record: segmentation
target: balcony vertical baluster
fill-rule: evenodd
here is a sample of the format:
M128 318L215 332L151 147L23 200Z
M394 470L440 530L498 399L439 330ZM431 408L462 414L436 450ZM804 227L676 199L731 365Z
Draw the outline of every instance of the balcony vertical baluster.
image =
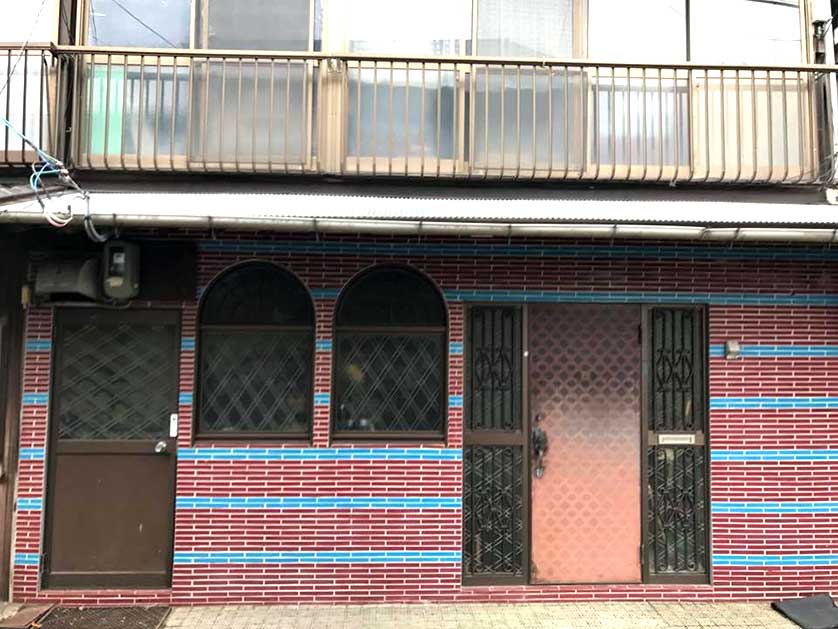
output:
M808 96L806 102L808 103L806 119L808 119L809 140L810 154L814 158L817 154L817 140L814 119L816 112L815 101L815 82L818 76L814 73L809 74L808 86L805 91ZM821 161L818 159L813 159L812 176L815 180L819 175ZM805 164L801 162L801 173L805 172ZM800 89L801 93L804 90Z
M784 69L781 74L782 100L782 107L783 131L782 135L783 141L783 149L784 169L780 182L786 182L788 179L790 167L789 138L788 115L787 75ZM801 169L805 166L801 163Z
M161 58L159 54L157 57L156 72L155 97L154 128L153 152L152 159L154 171L159 171L158 157L159 151L159 132L160 134L159 123L160 112L162 105L162 82L161 77L162 69Z
M749 181L749 186L757 180L759 168L758 141L757 112L757 93L755 71L751 69L750 73L751 81L751 96L752 110L751 114L752 120L752 150L753 154L752 175Z
M179 58L176 54L173 58L172 71L172 103L169 122L170 126L170 132L169 163L171 171L175 171L175 153L177 122L177 115L179 95L179 82L178 78L179 72Z

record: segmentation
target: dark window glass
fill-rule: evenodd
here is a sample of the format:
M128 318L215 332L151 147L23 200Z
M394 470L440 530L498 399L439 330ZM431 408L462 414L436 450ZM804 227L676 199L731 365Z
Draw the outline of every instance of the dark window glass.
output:
M201 313L199 382L198 432L207 435L255 434L304 436L310 432L313 369L314 310L307 291L295 276L268 263L251 263L232 270L215 282L205 297Z
M338 305L335 350L335 390L334 419L336 433L442 433L444 429L445 399L445 362L446 316L444 302L435 287L419 274L402 268L382 267L366 273L347 288Z
M312 325L314 317L311 301L304 286L292 275L271 264L263 263L251 263L229 272L214 283L204 300L201 317L201 323L216 325Z
M336 321L338 326L445 326L446 318L445 307L437 291L428 280L416 273L399 268L383 267L369 272L356 280L346 291L339 304Z

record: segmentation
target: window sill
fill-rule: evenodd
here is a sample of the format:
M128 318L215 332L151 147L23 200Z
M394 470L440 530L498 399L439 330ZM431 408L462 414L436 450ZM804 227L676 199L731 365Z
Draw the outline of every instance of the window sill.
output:
M269 435L251 435L237 434L235 435L205 435L193 437L192 445L196 447L231 446L250 446L255 445L269 447L273 447L310 445L312 441L311 435L291 435L285 436Z
M389 446L406 447L427 447L446 448L448 445L446 438L440 435L428 436L393 434L386 434L380 433L375 436L365 435L359 435L333 434L330 439L331 443L337 446L381 446L385 447Z

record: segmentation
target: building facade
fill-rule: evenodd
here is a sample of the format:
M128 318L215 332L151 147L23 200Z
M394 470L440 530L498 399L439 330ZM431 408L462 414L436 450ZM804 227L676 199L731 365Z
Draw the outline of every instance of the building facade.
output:
M600 63L595 54L614 55L616 15L600 2L539 3L519 12L500 2L453 3L452 20L438 31L426 12L408 21L341 3L280 3L289 23L278 32L257 28L246 7L213 1L160 3L157 13L105 3L58 3L55 47L31 45L8 71L5 160L11 182L31 160L36 199L4 205L0 228L15 234L27 272L11 576L12 599L87 604L149 604L756 599L838 591L836 535L838 312L837 222L822 190L833 184L832 65L813 65L816 4L751 3L766 32L746 31L721 65L708 41L706 8L667 0L642 3L662 40L638 43L621 63Z

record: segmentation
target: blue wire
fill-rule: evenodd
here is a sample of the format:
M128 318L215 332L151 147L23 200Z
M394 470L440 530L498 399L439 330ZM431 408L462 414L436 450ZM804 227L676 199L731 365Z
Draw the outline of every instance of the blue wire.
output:
M34 149L42 162L51 162L59 166L61 163L58 159L53 157L39 148L36 144L17 129L12 124L9 120L3 117L0 117L0 122Z

